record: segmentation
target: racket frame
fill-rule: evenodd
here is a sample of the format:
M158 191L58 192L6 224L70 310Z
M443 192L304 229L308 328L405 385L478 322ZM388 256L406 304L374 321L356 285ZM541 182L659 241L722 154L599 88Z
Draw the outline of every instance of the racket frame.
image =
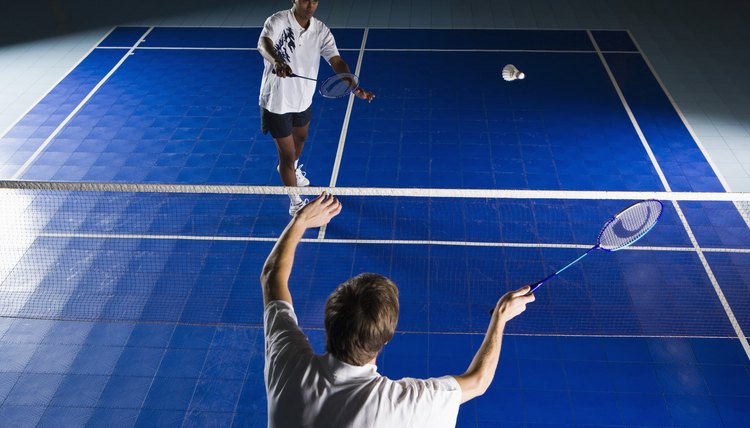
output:
M663 202L653 199L648 199L635 202L624 208L608 220L602 227L597 237L596 245L595 245L579 257L564 267L545 278L537 282L532 285L529 294L533 293L537 289L546 281L556 276L568 268L582 259L594 250L599 249L608 252L615 252L621 250L630 246L645 236L659 221L663 213ZM601 239L605 232L613 222L614 222L628 210L637 205L648 202L657 202L660 207L659 213L657 217L649 227L643 231L639 231L639 236L627 244L611 249L601 247Z
M336 99L346 97L359 88L359 77L352 73L337 73L325 79L321 84L318 91L320 95L326 98L332 99ZM336 80L343 80L344 76L350 78L354 80L354 86L349 85L349 87L347 91L339 95L333 96L323 91L323 89L329 81Z
M336 99L345 97L349 95L353 92L359 89L359 80L358 76L352 73L337 73L330 76L324 80L318 90L319 94L324 97L330 99ZM322 90L326 83L334 79L339 80L344 80L341 78L345 76L353 78L355 82L355 85L345 92L340 95L332 96L326 92ZM293 73L288 76L290 77L294 77L316 82L320 81L314 78L298 75ZM276 71L272 69L272 72L275 76Z
M598 235L596 244L576 259L565 266L541 280L530 285L530 291L525 295L530 295L539 288L543 284L556 276L575 264L596 249L600 249L607 252L614 252L629 247L642 238L658 223L663 213L663 203L655 199L648 199L635 202L624 208L605 222ZM613 249L604 248L600 246L601 239L604 233L612 223L618 219L624 212L637 205L645 202L657 202L660 207L658 216L648 228L639 232L639 236L631 242ZM494 312L494 307L489 313Z

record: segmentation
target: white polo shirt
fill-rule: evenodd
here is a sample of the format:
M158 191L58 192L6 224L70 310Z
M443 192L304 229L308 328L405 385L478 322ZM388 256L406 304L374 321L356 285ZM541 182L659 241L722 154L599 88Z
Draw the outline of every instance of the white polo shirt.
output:
M268 428L305 427L369 427L398 428L419 427L439 428L455 426L461 398L461 388L453 376L427 379L406 378L396 381L391 380L378 374L375 365L353 366L340 361L328 354L315 355L306 337L298 326L296 316L291 305L283 301L272 301L266 306L264 316L265 340L265 379L268 402Z
M295 18L291 9L274 13L265 22L260 38L266 37L271 39L277 52L291 68L296 75L317 79L321 55L329 64L331 58L339 55L334 38L328 27L313 16L307 29L302 28ZM316 88L316 82L304 79L288 77L280 78L273 74L274 65L264 59L264 66L259 101L260 106L273 113L280 114L305 111L311 104Z

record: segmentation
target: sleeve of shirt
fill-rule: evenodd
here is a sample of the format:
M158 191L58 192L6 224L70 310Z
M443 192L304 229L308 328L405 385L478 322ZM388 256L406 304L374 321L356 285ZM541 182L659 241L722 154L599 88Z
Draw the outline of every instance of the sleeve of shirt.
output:
M330 63L330 59L336 56L340 56L339 52L336 45L334 37L330 30L327 26L321 24L322 28L321 41L321 55L326 61Z
M438 378L420 379L406 378L399 381L404 389L398 401L410 403L413 409L408 426L413 427L455 427L461 400L461 387L453 376L445 376Z
M306 337L298 326L293 307L288 302L277 300L269 302L265 309L264 317L265 353L267 382L271 385L276 383L282 378L285 370L293 366L302 357L313 355L313 350Z
M266 19L261 32L258 43L260 46L260 39L266 37L270 39L275 42L275 29L276 25L274 25L276 21L276 15L272 15Z

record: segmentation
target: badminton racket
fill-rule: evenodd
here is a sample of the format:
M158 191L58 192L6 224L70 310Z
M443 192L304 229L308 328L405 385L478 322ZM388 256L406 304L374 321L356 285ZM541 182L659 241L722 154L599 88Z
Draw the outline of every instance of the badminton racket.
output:
M530 285L531 289L527 295L531 294L543 284L561 273L585 257L594 250L600 249L607 252L614 252L630 246L648 233L660 219L663 209L663 204L657 200L644 200L635 203L625 208L606 222L598 235L596 244L583 254L572 262L543 279Z
M319 92L321 96L332 99L341 98L347 96L359 88L359 81L356 75L349 73L338 73L327 78L320 84ZM288 77L294 77L317 82L319 80L313 78L302 76L293 73ZM271 70L275 74L275 70Z

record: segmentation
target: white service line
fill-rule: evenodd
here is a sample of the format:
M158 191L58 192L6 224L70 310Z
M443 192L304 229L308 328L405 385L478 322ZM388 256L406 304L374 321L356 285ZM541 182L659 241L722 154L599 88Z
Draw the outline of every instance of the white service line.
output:
M257 47L201 47L157 46L139 46L134 50L168 50L205 51L258 51ZM97 49L130 49L130 46L104 46ZM339 48L338 51L359 51L359 48Z
M643 51L630 31L628 29L628 34L664 93L677 113L683 124L688 131L697 146L709 164L712 170L719 180L723 187L728 192L732 192L731 187L724 177L720 170L715 163L698 136L688 121L661 78L646 55ZM750 215L740 208L735 201L736 208L750 229Z
M345 142L348 131L349 122L351 117L355 95L350 94L340 136L330 182L329 187L333 188L336 187L337 179L343 155ZM358 76L360 75L363 58L368 35L368 28L365 27L354 74ZM325 239L326 228L326 224L320 228L318 237L319 241Z
M587 31L588 34L604 67L623 106L637 134L663 185L667 192L671 192L671 188L652 150L639 125L614 76L604 56L592 34L591 31Z
M303 238L300 242L324 242L328 244L356 244L379 245L425 245L471 247L526 248L571 249L588 250L592 245L574 244L544 243L502 242L460 241L436 240L402 240L380 239L326 239L321 241L317 238ZM221 236L205 235L140 234L110 233L60 232L42 232L37 235L41 237L62 238L115 239L183 240L196 241L228 241L251 242L277 242L278 237ZM675 252L695 252L695 247L655 246L629 246L620 251L652 251ZM750 254L750 248L702 248L703 252L724 253L741 253Z
M671 201L689 238L702 264L719 300L749 360L750 358L750 345L729 304L716 278L683 213L676 199ZM665 189L671 193L671 188L657 161L618 84L604 56L600 50L590 30L587 32L596 49L598 54L623 105L626 110L628 115L658 174Z
M401 27L391 26L377 27L379 26L371 26L370 29L377 30L406 30L423 31L446 30L495 31L509 30L514 31L556 32L570 32L599 31L617 32L622 31L626 31L625 28L582 28L560 27L531 28L507 27L498 27L494 26L490 27L484 27L472 26L468 27L454 26L450 26L442 27L436 26L428 28Z
M586 54L595 53L595 50L556 50L534 49L484 49L438 48L369 48L366 50L373 52L460 52L464 52L513 53L554 53L577 54ZM638 51L603 51L609 53L638 54Z
M447 48L371 48L367 51L376 52L469 52L473 53L477 52L498 53L553 53L576 54L593 53L596 51L590 50L555 50L533 49L467 49L455 48L451 49ZM165 46L142 46L135 49L138 50L195 50L218 51L251 51L258 49L254 47L201 47L197 46L193 47ZM602 51L606 53L635 54L639 54L639 51ZM98 49L129 49L129 46L103 46ZM339 51L359 51L359 48L340 48Z
M138 41L120 60L98 83L76 107L44 141L36 151L32 155L16 172L11 178L11 180L18 180L43 152L52 141L61 131L83 107L124 62L133 52L138 44L142 43L147 35L152 31L154 27L150 27L142 36Z
M621 338L625 339L629 338L638 339L646 338L651 339L712 339L735 340L735 337L719 336L695 335L635 335L615 334L611 335L597 334L581 334L559 333L507 333L506 331L505 336L534 337L555 337L568 338L572 337L579 338ZM396 334L400 333L407 334L429 334L452 335L486 335L486 331L466 332L452 332L440 331L432 332L406 331L398 330ZM310 328L305 328L305 330L310 330Z
M207 51L254 51L258 49L256 48L218 47L156 47L150 46L148 47L136 47L135 51L136 50L177 50L194 51L198 50ZM102 47L99 49L130 49L130 47L121 47L112 46L108 47Z
M690 134L696 144L712 168L717 177L726 191L731 191L730 187L718 169L715 164L686 118L669 91L656 71L652 64L639 45L631 33L628 31L630 37L639 52L664 93L667 97L670 103L677 113L683 124Z
M583 334L561 333L512 333L505 332L503 336L534 337L557 337L568 338L572 337L579 338L607 338L640 339L644 338L651 339L708 339L731 340L737 340L733 337L723 336L693 335L641 335L613 334L609 335L605 334ZM472 331L428 331L404 330L398 329L395 334L420 335L469 335L486 336L486 330ZM325 331L324 327L305 327L305 330ZM244 325L243 328L264 328L259 324L257 325Z
M735 337L699 335L660 335L594 334L546 333L525 333L505 332L504 336L530 337L593 338L650 339L698 339L721 340L735 340ZM127 319L106 319L98 321L103 321L109 324L131 324L135 322L139 324L152 325L188 326L197 327L205 326L212 327L229 327L239 329L254 329L261 330L265 327L260 323L239 324L230 322L196 322L174 321ZM404 330L398 329L395 334L412 335L468 335L485 336L487 331L431 331ZM14 314L14 318L26 320L41 320L70 321L70 318L58 316L26 316ZM306 326L304 330L324 332L324 327L314 326Z
M58 80L21 115L6 129L0 134L0 138L2 138L14 127L35 107L53 90L79 65L96 49L99 44L103 41L113 32L116 27L113 27L103 36L99 40Z
M337 179L341 163L347 132L355 97L353 94L348 97L348 102L338 146L329 187L336 187ZM368 29L365 28L357 62L354 74L359 76L361 69L368 33Z

